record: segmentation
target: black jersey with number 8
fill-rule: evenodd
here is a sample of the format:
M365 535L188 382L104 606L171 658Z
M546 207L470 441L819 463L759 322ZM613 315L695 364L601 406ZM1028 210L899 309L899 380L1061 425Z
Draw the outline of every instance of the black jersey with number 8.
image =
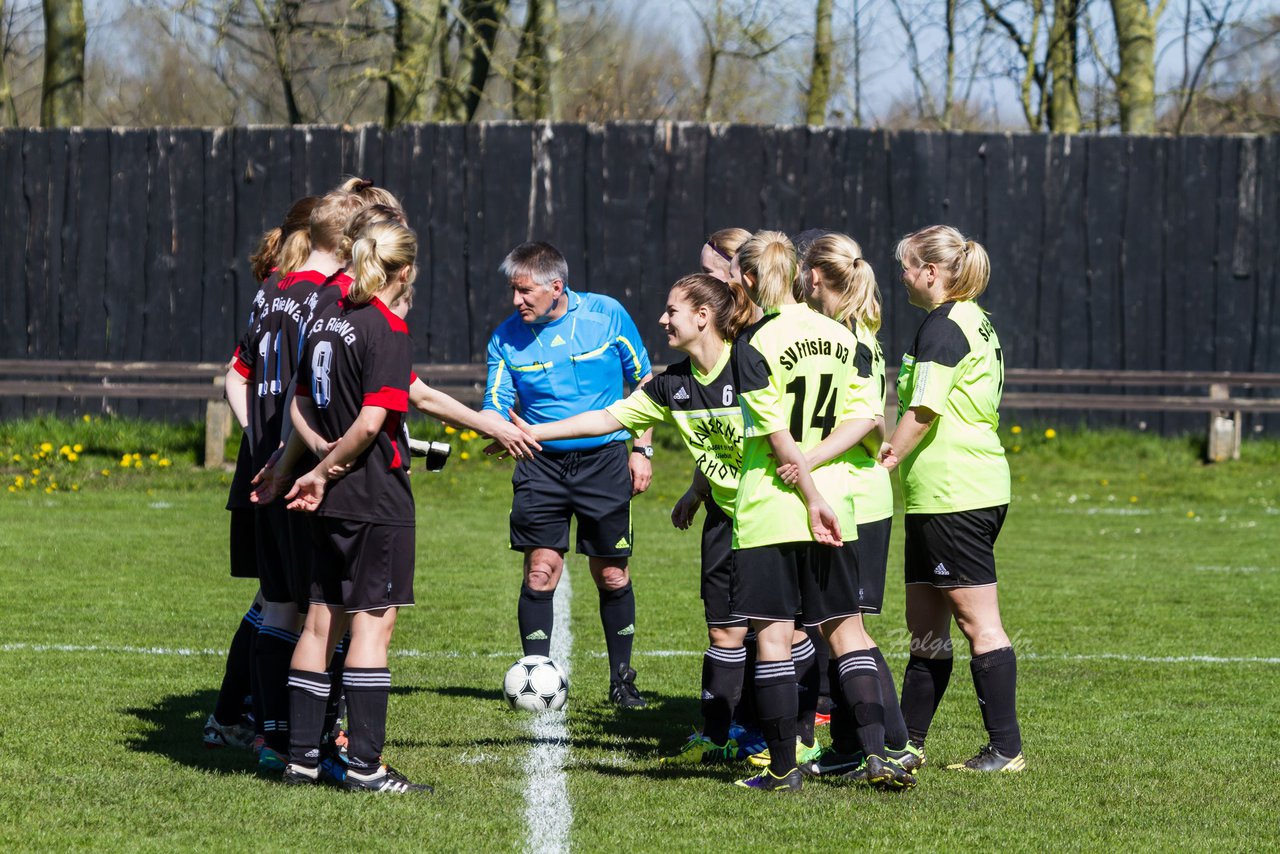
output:
M403 426L408 403L408 383L411 372L411 341L406 324L375 297L369 304L352 304L344 299L319 313L310 323L298 376L297 395L313 400L319 433L330 442L339 439L355 422L363 406L378 406L388 411L380 433L346 475L328 484L318 515L390 525L414 525L414 505L408 477L409 454Z

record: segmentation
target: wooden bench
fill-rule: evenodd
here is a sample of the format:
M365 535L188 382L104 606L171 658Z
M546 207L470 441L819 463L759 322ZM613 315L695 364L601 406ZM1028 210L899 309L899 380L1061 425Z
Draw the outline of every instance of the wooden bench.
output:
M1054 410L1152 412L1202 412L1208 416L1207 457L1214 461L1239 457L1242 418L1245 413L1280 413L1280 396L1246 398L1232 391L1280 388L1280 374L1265 373L1008 369L1001 410ZM0 396L114 399L150 399L206 401L205 466L217 467L225 464L224 446L232 428L231 413L224 396L225 364L212 362L133 362L0 359ZM415 371L424 381L472 406L481 405L487 369L483 363L414 365ZM893 390L897 369L889 370L889 413L897 408ZM1171 395L1163 392L1169 388L1185 388L1189 393Z

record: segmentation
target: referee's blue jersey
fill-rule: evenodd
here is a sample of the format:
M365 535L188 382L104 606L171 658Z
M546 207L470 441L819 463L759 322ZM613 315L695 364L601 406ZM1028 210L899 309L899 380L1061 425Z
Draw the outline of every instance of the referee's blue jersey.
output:
M521 416L531 424L545 423L605 407L625 397L625 386L635 387L651 370L650 360L633 321L618 300L604 295L565 290L569 308L561 318L544 324L527 324L514 312L493 333L487 348L488 375L483 408L508 417L508 411L519 397ZM606 436L541 442L544 451L561 452L591 449L628 438L629 434L624 430Z

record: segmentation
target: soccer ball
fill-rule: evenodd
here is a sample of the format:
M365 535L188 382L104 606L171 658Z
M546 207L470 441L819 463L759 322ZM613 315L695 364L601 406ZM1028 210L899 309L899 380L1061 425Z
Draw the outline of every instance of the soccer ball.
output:
M522 658L511 666L504 677L503 692L508 704L514 709L533 711L559 710L566 704L569 680L559 665L548 657L537 655L531 655Z

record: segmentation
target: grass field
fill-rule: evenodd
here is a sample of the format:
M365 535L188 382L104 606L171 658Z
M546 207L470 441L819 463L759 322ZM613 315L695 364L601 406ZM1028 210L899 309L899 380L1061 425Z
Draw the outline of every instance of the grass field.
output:
M994 779L923 769L917 789L896 795L813 782L796 798L765 797L731 788L731 770L670 770L658 763L697 721L696 687L705 636L697 593L697 539L671 528L666 518L688 466L672 451L658 455L654 489L635 503L638 683L652 703L646 711L617 714L604 702L606 675L595 595L581 560L572 561L572 680L563 779L571 811L566 846L578 850L716 850L1187 849L1266 850L1280 845L1275 791L1280 769L1273 743L1280 717L1280 444L1249 442L1242 462L1203 467L1190 442L1124 434L1046 436L1030 428L1008 435L1016 498L998 548L1003 611L1020 657L1019 699L1029 771ZM203 750L199 736L221 676L223 651L254 590L226 576L226 475L194 470L191 431L141 433L102 422L0 426L4 484L23 485L0 495L0 748L0 848L7 850L330 850L344 831L369 850L509 850L530 847L526 808L530 752L539 747L530 717L505 710L499 690L502 673L519 652L514 621L519 559L504 547L510 491L506 467L480 460L478 439L440 475L415 475L419 525L418 600L397 628L387 759L438 788L431 797L401 799L290 789L254 776L248 753ZM966 758L984 741L971 683L962 660L929 739L934 763ZM898 539L892 553L886 613L868 624L900 676L905 661Z

